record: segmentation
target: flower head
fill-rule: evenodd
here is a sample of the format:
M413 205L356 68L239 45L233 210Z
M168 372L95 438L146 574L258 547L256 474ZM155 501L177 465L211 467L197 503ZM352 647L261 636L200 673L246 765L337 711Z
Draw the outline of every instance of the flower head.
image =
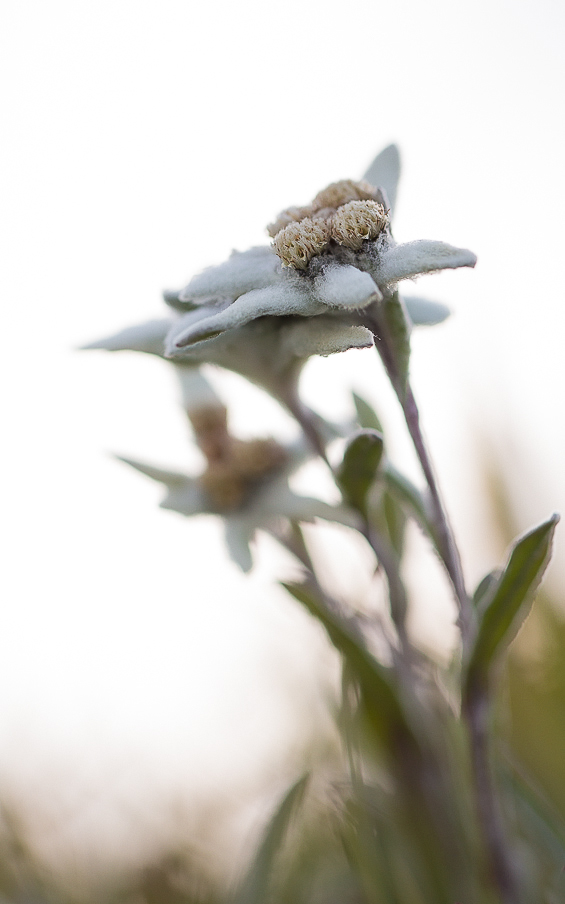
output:
M287 208L268 229L273 239L272 247L258 247L242 253L236 252L224 263L206 270L192 279L177 297L179 306L186 305L190 312L178 321L167 337L167 357L176 358L186 355L187 351L263 318L308 318L315 326L319 317L341 318L340 327L364 325L363 312L395 291L399 282L433 271L475 265L476 257L471 252L436 241L423 240L397 244L392 237L390 222L399 168L397 150L391 146L381 153L370 167L365 181L341 180L320 191L309 205ZM339 348L349 347L345 334Z
M251 248L244 252L234 252L226 262L197 274L183 290L163 293L172 316L132 327L87 346L112 350L133 349L169 358L183 370L206 362L235 371L261 386L284 403L296 397L296 385L303 365L312 354L325 356L353 348L369 348L374 342L370 313L399 282L436 269L475 265L473 253L438 242L420 241L397 245L392 238L390 225L395 203L399 168L398 150L392 145L379 154L367 172L364 181L341 180L320 191L309 205L287 208L269 228L274 245ZM450 313L444 305L419 298L403 297L412 325L440 323Z
M205 471L195 477L159 468L120 456L121 460L165 486L168 492L160 506L188 516L207 514L220 516L224 523L226 543L232 559L246 572L252 567L250 544L257 529L274 527L280 518L300 522L310 522L318 517L352 526L356 525L356 515L342 505L333 506L315 498L298 495L288 485L289 476L309 455L308 448L301 442L285 448L272 439L239 440L231 435L228 428L227 411L197 368L185 368L183 386L184 403L198 444L206 459Z

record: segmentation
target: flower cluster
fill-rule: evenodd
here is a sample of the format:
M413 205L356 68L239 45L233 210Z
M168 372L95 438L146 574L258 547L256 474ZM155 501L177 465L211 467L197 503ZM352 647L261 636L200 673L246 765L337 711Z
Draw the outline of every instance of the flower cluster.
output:
M371 347L374 342L372 308L397 289L398 282L432 271L475 265L475 254L440 242L423 240L397 245L392 236L390 219L394 209L400 164L396 148L392 145L379 154L360 183L348 180L334 183L319 193L308 207L287 208L268 229L276 244L234 253L226 262L197 274L183 290L164 293L173 316L133 327L89 346L113 350L134 349L166 357L181 365L215 364L234 371L255 382L286 404L296 396L297 380L304 362L313 355L325 356L350 349ZM440 322L450 313L444 305L419 298L402 296L412 325L426 325ZM329 241L322 237L325 226L331 231Z
M373 346L378 308L397 292L398 282L432 271L475 265L473 253L440 242L423 240L397 245L391 231L400 160L395 146L388 147L376 158L362 181L343 180L327 186L308 206L287 208L268 228L274 244L235 253L225 262L197 274L181 291L164 293L172 316L133 327L87 346L112 350L137 350L167 358L175 365L184 389L185 405L208 463L206 472L196 479L129 461L133 466L167 485L169 493L164 505L187 514L210 511L224 515L230 549L243 567L250 567L249 540L258 524L277 515L300 521L317 515L335 520L348 520L343 511L293 494L288 487L287 477L297 458L267 439L244 444L228 435L225 409L209 399L196 417L196 400L204 384L198 366L207 362L235 371L266 389L300 419L298 376L308 357ZM449 314L444 305L409 297L404 302L411 324L438 323Z
M274 240L273 247L284 266L302 270L307 268L312 258L330 250L332 243L356 250L360 250L364 241L376 239L388 223L387 212L383 204L378 201L379 191L365 181L340 180L318 193L309 207L292 207L282 212L274 223L269 225L267 230Z

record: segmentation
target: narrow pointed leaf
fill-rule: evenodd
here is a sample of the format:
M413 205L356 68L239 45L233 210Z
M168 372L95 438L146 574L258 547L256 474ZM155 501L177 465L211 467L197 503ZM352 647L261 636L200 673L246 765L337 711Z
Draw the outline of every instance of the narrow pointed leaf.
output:
M363 178L373 186L382 188L385 190L391 214L394 213L396 203L397 189L400 173L400 156L398 148L395 144L391 144L383 149L377 156L367 170Z
M550 558L554 531L560 516L554 514L552 517L517 540L512 549L507 565L483 602L484 610L467 670L467 692L472 691L475 686L483 684L487 680L491 668L503 650L511 643L528 613L536 590L539 585Z
M385 485L390 493L403 507L407 514L414 518L424 532L435 542L435 532L429 518L424 497L415 485L388 462L383 471L383 478Z
M478 584L473 594L473 602L475 606L480 613L484 612L485 606L488 603L501 574L500 570L493 570L486 575Z
M115 455L117 459L154 480L162 483L169 487L185 485L190 479L185 474L170 471L160 468L132 459L123 456Z
M359 424L361 428L370 429L383 433L383 429L377 414L365 399L353 392L352 395L356 411Z
M368 491L375 478L383 453L384 442L382 434L374 430L364 429L355 434L346 447L343 459L337 475L337 482L347 502L348 502L364 514L366 510L366 500Z
M383 538L387 540L399 559L403 553L405 529L408 516L404 507L395 496L378 484L376 493L371 493L368 502L368 516L369 522Z

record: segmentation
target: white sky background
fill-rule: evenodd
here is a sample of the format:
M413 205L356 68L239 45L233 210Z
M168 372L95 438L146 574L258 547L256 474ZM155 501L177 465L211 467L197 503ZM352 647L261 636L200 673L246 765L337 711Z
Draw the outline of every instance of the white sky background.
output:
M305 713L322 712L325 642L285 597L272 593L272 554L268 547L256 573L246 580L226 561L217 527L209 518L189 522L157 508L160 489L111 460L108 450L171 466L197 465L167 364L140 356L74 352L83 343L163 313L159 291L184 284L200 268L223 260L230 250L266 241L264 227L282 207L307 202L323 185L340 178L360 177L375 153L392 140L400 144L404 165L395 228L397 239L436 238L476 251L478 267L422 279L415 291L448 302L456 313L449 323L414 337L413 382L472 582L495 563L478 517L470 444L480 430L508 454L507 463L527 491L523 526L565 507L565 450L562 257L565 199L564 6L549 0L398 3L264 2L39 2L4 0L0 38L2 147L0 151L3 330L3 547L0 682L0 793L53 793L67 783L68 818L59 817L58 834L76 838L111 823L131 835L131 822L155 828L141 800L173 798L180 788L230 788L232 772L245 782L263 757L275 768ZM351 386L375 401L397 435L398 419L373 352L364 351L310 363L303 383L309 402L331 416L347 413ZM222 381L239 434L290 433L276 407L238 381ZM420 628L430 642L449 633L450 611L444 605ZM399 444L399 461L413 465Z

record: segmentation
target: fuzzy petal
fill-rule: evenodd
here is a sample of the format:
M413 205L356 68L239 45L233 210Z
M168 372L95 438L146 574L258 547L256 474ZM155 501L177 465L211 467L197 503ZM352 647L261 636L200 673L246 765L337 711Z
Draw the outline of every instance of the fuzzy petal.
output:
M312 522L316 517L354 527L359 525L359 519L355 512L343 506L332 506L316 498L302 496L293 492L285 481L280 480L272 482L257 495L251 504L258 517L279 516L285 517L295 521Z
M211 267L194 277L186 287L178 295L179 301L188 301L214 296L236 298L252 289L263 288L276 281L280 274L281 265L278 257L269 246L258 246L243 252L234 251L227 261L217 266Z
M182 486L169 487L169 491L164 500L160 503L160 507L167 510L171 510L187 516L212 513L210 507L206 503L202 494L196 482L186 477L185 482Z
M321 303L331 308L354 310L365 307L372 302L382 299L382 295L370 274L348 264L332 264L327 266L321 274L314 279L314 289L316 296Z
M195 480L182 473L174 472L152 466L135 460L120 456L115 456L121 461L154 480L164 484L169 492L165 499L161 502L160 507L176 511L187 516L203 513L209 510L204 505L202 495Z
M241 568L243 572L248 573L251 569L253 564L250 546L250 541L254 538L255 526L247 517L229 516L225 521L224 530L226 543L231 559Z
M372 271L375 279L381 288L388 286L404 279L415 277L424 273L462 267L474 267L477 259L473 253L466 249L457 248L443 242L423 240L419 240L386 248L379 254L377 267Z
M402 296L407 311L411 321L414 326L430 326L438 324L447 319L451 313L450 309L444 304L420 297L408 296Z
M394 143L384 148L371 164L363 178L372 185L384 189L392 217L396 204L397 188L400 175L400 156L398 148Z
M193 343L214 337L225 331L240 327L260 317L272 315L281 316L295 315L312 316L324 312L324 305L311 294L309 284L305 280L290 277L286 279L280 279L276 285L247 292L219 313L206 318L197 323L192 323L187 329L178 331L171 345L171 354Z
M163 356L165 340L171 325L170 318L160 320L153 320L142 324L127 328L116 334L81 347L85 350L96 349L104 349L112 351L127 350L133 350Z

